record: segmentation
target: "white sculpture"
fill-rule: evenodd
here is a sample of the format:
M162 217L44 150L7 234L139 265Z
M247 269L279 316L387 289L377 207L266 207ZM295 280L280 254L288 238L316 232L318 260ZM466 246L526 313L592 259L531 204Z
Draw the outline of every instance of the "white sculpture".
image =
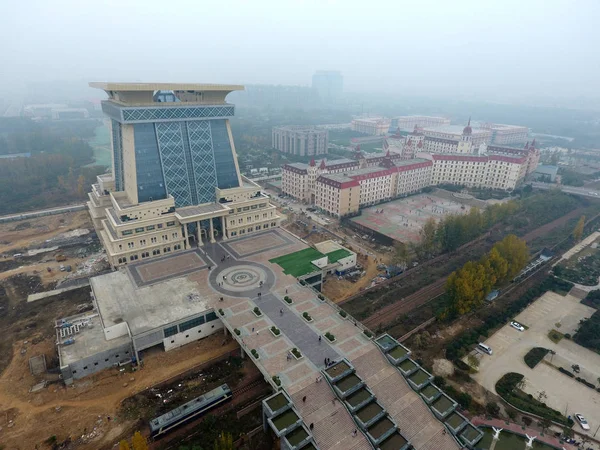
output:
M530 437L530 436L526 434L527 439L529 439L529 440L526 445L526 448L532 448L534 440L536 439L536 436Z
M493 440L498 440L499 438L500 432L504 429L498 429L494 427L492 427L492 428L494 432Z

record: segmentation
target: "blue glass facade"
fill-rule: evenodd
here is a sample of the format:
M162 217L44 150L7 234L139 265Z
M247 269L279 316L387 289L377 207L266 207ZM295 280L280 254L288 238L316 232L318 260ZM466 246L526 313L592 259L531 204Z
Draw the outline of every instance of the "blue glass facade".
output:
M164 177L168 194L172 195L175 199L176 206L184 206L194 204L190 186L194 185L186 158L181 127L181 123L156 123L156 132L162 164Z
M205 203L215 201L215 188L217 185L217 176L215 168L215 157L213 147L213 141L211 131L211 125L212 121L192 121L186 123L189 145L190 156L193 162L193 172L195 180L195 192L198 199L198 203Z
M135 151L136 170L138 193L138 201L141 202L157 200L166 198L166 192L155 130L154 124L136 124L134 127Z
M235 113L233 105L196 105L186 106L180 103L176 106L127 107L106 100L103 104L103 111L112 118L113 132L114 171L117 190L123 190L122 126L133 126L135 159L139 202L162 199L170 195L174 197L176 207L193 205L216 201L215 187L223 189L239 187L239 180L227 126L227 118Z
M210 121L212 133L212 143L218 183L218 187L222 189L237 187L239 186L239 181L228 134L225 120L214 120Z
M116 190L120 191L124 189L123 172L122 138L121 127L120 123L113 119L111 121L112 137L113 159L113 171L115 180Z

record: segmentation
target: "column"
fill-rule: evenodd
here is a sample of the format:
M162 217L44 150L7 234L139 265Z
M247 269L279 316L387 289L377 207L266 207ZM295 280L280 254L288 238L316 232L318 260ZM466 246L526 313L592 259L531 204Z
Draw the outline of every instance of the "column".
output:
M198 247L200 247L204 244L203 243L201 235L201 224L199 220L197 223L197 239Z
M216 242L214 236L213 218L211 218L209 219L210 231L210 241L211 243L215 243Z
M222 240L227 240L228 238L226 231L226 220L225 216L222 216L221 219L222 236Z
M188 233L187 224L183 224L184 238L185 238L184 245L184 249L188 249L190 246L189 242Z

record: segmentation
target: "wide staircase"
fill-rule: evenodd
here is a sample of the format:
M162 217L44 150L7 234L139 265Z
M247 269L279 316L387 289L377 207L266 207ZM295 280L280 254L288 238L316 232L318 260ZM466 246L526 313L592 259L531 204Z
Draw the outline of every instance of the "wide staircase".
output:
M398 370L391 364L387 360L378 348L373 346L372 350L351 361L356 371L357 375L363 379L398 426L400 431L411 443L418 450L459 449L458 445L449 432L445 432L445 427L435 417L418 394L412 390Z
M291 395L295 405L307 425L314 424L313 436L320 450L347 450L372 449L366 437L359 429L357 434L353 437L353 431L358 428L343 404L337 399L327 381L323 378L319 383L314 382L297 392ZM306 396L306 401L301 400Z

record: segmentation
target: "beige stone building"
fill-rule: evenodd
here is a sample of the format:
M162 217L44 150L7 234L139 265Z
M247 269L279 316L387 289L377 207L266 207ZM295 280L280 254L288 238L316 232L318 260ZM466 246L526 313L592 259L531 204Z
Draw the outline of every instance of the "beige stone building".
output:
M189 84L90 83L91 86L105 90L109 98L102 102L103 111L111 120L112 152L112 173L99 176L89 195L88 208L99 236L106 250L110 264L115 267L144 259L185 250L205 242L253 233L279 226L280 219L274 207L258 185L240 175L229 120L234 113L233 105L226 103L225 98L230 91L244 89L240 86Z
M417 159L394 162L388 158L380 167L369 167L341 173L321 175L317 180L315 205L319 208L336 217L341 217L358 212L360 207L365 207L408 194L417 192L430 185L432 162L425 159Z
M371 118L359 118L355 119L351 122L351 126L352 130L365 134L377 136L382 135L386 135L389 129L391 123L391 119L380 117L375 117Z

